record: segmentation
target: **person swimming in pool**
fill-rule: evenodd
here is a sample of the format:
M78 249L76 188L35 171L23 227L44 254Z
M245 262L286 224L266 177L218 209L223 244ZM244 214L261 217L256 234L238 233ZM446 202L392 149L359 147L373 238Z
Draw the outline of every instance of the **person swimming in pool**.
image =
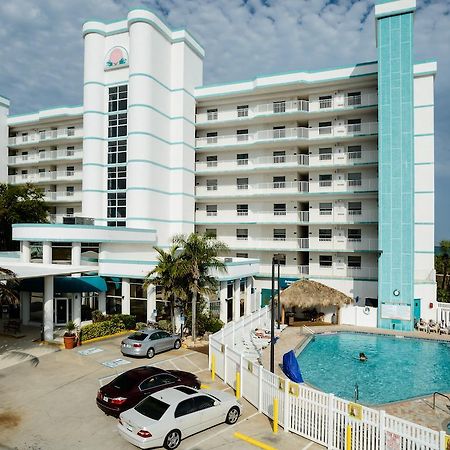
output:
M368 359L368 357L364 354L366 353L360 352L359 355L359 360L363 362L367 361Z

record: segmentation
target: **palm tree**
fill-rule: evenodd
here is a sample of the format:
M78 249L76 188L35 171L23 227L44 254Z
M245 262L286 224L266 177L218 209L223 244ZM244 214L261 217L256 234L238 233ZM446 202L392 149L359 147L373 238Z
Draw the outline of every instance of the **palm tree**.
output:
M181 263L181 251L179 246L175 244L171 246L167 252L159 247L153 247L158 254L157 258L158 262L157 266L151 271L149 272L144 281L143 288L147 289L149 285L160 286L163 299L170 302L171 313L172 331L175 332L174 311L175 301L176 297L183 297L185 292L182 287L182 281L184 277L183 266Z
M173 243L183 249L180 257L183 261L182 270L187 276L185 277L186 287L192 299L192 336L194 343L196 339L196 324L197 302L199 296L205 296L213 294L216 290L218 285L217 279L213 276L214 272L219 273L223 273L227 270L223 261L218 258L218 255L228 251L227 245L211 236L207 234L200 234L192 233L188 236L182 235L175 236Z
M19 282L14 272L8 269L0 267L0 304L13 304L18 302L17 290Z

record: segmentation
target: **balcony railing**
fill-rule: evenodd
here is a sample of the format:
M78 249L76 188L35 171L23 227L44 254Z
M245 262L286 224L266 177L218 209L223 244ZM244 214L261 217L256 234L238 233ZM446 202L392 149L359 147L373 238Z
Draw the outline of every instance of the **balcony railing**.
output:
M343 237L334 237L328 240L317 237L310 236L310 250L324 250L357 251L374 251L378 250L378 239L368 238L363 237L359 240Z
M25 155L9 156L8 160L8 164L12 165L23 164L28 164L41 161L45 161L66 160L66 159L73 160L81 160L83 152L81 148L75 149L65 149L44 151L32 153Z
M82 133L80 132L81 128L77 128L73 129L63 129L42 131L37 133L31 133L27 135L22 135L14 137L10 137L8 140L8 145L13 146L29 144L36 143L53 140L76 137L80 137Z
M281 267L282 273L290 275L303 276L308 275L312 277L318 277L322 276L325 277L348 278L362 278L376 280L378 277L378 270L376 267L364 266L357 268L352 268L345 265L339 266L334 264L329 267L321 267L316 264L314 265L286 265ZM262 263L260 266L260 273L265 274L271 274L271 265Z
M196 119L197 123L239 120L243 118L247 118L251 119L260 116L288 114L299 112L304 113L315 112L325 110L329 111L350 108L357 108L363 106L375 106L378 102L377 93L369 93L356 96L340 96L329 99L309 101L307 100L296 100L276 101L268 103L257 104L246 109L220 110L216 112L203 112L196 115Z
M304 127L262 130L246 135L247 139L243 140L241 135L234 134L232 135L221 135L210 137L200 137L196 139L196 146L200 148L212 146L245 145L253 143L268 141L299 140L313 140L333 138L338 139L364 135L372 135L378 133L378 122L365 122L360 124L353 124L335 125L323 127L316 127L308 128Z
M263 250L268 249L273 249L291 251L309 249L309 238L286 238L284 239L271 237L267 238L256 238L248 237L247 239L239 238L222 237L221 240L231 248L242 249L259 249Z
M42 172L25 174L11 175L8 178L8 182L12 184L33 183L39 183L53 181L59 181L82 180L82 170L67 171L69 170L64 170L62 171L50 171Z
M80 202L82 199L82 192L80 191L76 191L70 192L72 191L62 192L64 191L58 192L50 192L48 191L44 193L45 199L46 201L51 202L59 201L72 202Z
M240 223L261 222L288 223L309 222L309 211L283 211L285 212L271 210L254 212L250 210L246 212L244 211L238 211L220 210L212 214L206 210L200 211L196 211L196 221L201 222L218 223L216 222L224 223L228 222L233 223L239 222Z

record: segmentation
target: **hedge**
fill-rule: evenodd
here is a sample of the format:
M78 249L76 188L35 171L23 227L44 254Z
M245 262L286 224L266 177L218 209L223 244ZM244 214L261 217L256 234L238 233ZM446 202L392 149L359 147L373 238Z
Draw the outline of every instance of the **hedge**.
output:
M81 328L81 340L84 341L89 340L94 338L106 336L118 333L125 330L131 330L135 328L136 324L136 317L129 315L118 314L110 317L109 320L105 320L86 325Z

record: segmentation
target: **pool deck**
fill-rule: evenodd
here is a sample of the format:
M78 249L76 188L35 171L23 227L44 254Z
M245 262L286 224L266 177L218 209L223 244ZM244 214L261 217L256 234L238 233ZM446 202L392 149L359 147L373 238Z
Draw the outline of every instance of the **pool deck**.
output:
M436 399L436 408L433 410L433 398L431 396L421 398L375 406L374 409L383 409L388 413L433 429L438 431L447 430L447 426L450 422L450 410L447 406L450 402L438 395ZM364 327L359 327L347 325L325 325L321 326L308 327L315 333L334 332L343 331L368 333L434 340L446 341L450 343L450 336L416 331L412 332L404 332ZM311 334L302 327L295 326L293 327L288 327L282 332L280 337L275 346L275 373L284 376L280 366L282 360L283 354L293 349L298 349ZM263 350L262 359L263 366L268 370L270 367L270 346ZM450 396L450 393L443 393Z

